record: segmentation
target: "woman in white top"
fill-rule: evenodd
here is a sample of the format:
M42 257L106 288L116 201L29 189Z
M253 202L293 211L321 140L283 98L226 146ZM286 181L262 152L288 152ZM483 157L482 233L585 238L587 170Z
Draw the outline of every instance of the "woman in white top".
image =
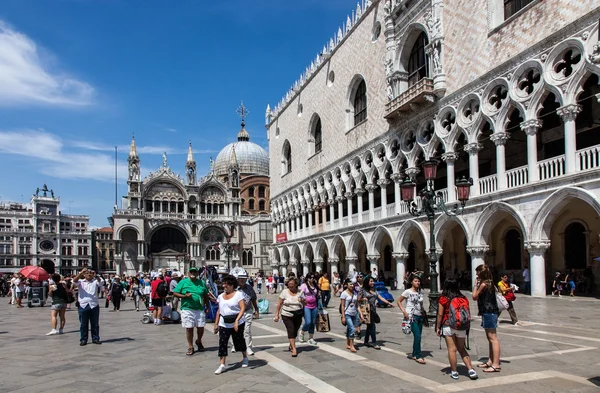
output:
M349 278L344 283L344 290L340 297L341 322L346 326L346 348L352 352L357 352L354 346L354 341L356 329L359 326L360 322L364 320L362 315L358 312L357 304L361 300L362 296L359 295L360 291L355 289L355 284L353 284Z
M231 275L226 275L222 280L224 291L217 299L219 306L215 318L214 334L219 333L219 349L218 354L220 358L220 365L215 374L220 374L228 368L226 364L227 350L227 342L231 336L236 352L242 352L243 358L241 367L246 368L249 364L246 344L244 338L244 332L245 320L244 316L246 300L246 294L242 291L236 291L237 285L237 279Z
M298 331L301 326L304 313L304 308L306 301L304 293L300 291L298 285L299 283L297 277L290 277L286 284L287 288L283 290L280 294L274 321L278 323L281 314L287 332L289 343L289 348L292 357L297 357L296 340Z
M404 319L410 321L411 328L413 335L413 344L412 359L421 364L425 364L425 360L422 358L421 347L421 339L424 320L423 313L423 295L421 291L421 278L417 275L413 275L410 280L411 288L405 290L398 299L397 304L404 316ZM406 301L406 307L402 306L405 299Z

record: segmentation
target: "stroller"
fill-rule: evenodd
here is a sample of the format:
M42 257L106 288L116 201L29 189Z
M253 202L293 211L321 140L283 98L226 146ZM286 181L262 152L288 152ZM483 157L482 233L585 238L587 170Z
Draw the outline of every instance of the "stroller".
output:
M162 307L162 314L161 319L164 324L170 324L181 323L181 317L179 312L172 309L171 305L166 305ZM144 324L150 324L154 322L153 313L154 307L149 304L149 299L145 296L144 303L146 304L146 308L150 311L144 313L140 321Z

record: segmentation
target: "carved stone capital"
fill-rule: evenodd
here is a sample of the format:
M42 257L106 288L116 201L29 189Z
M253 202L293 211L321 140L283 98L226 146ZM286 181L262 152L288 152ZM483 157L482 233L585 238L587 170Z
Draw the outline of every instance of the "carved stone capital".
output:
M550 240L534 240L536 241L531 241L525 242L525 246L530 253L537 254L543 254L551 245L551 244Z
M340 203L344 201L345 199L345 197L343 196L337 196L336 199L338 203Z
M380 257L379 255L371 254L366 256L367 260L372 261L377 261Z
M496 146L503 145L505 145L510 136L508 133L504 132L497 132L499 133L495 133L490 136L490 140L494 142Z
M563 122L565 122L574 121L579 113L583 110L582 109L581 105L575 104L570 104L565 106L564 106L557 109L557 114L562 118Z
M410 167L405 170L406 175L408 175L411 179L415 179L418 174L420 173L420 169L415 167Z
M538 129L542 127L542 122L538 119L532 119L521 123L520 126L523 131L528 135L534 135L536 134Z
M354 194L351 192L346 192L344 195L344 196L346 199L350 199L352 198Z
M365 189L361 188L357 188L356 187L355 192L359 197L363 197L362 196L366 191Z
M365 187L365 188L369 193L373 193L377 188L377 185L373 184L367 184Z
M394 182L398 183L402 182L402 177L400 173L394 173L390 175L390 177Z
M323 259L319 259L315 258L313 261L317 266L322 264L323 263Z
M339 264L339 260L337 259L329 259L328 262L330 265L334 266Z
M333 206L334 200L333 198L327 200L327 205L331 206L332 204Z
M447 162L454 163L458 158L458 153L454 152L447 152L443 154L442 155L441 157L443 161L449 163Z
M472 257L481 258L489 251L489 246L485 245L487 246L471 246L467 247L467 251Z
M310 261L308 260L301 260L300 263L304 266L308 266L310 263Z
M379 179L377 182L378 185L383 188L383 187L388 185L391 181L392 180L386 179Z
M293 267L297 266L298 265L298 261L294 260L290 260L292 261L289 261L289 265Z
M409 253L405 252L401 252L403 253L392 253L392 257L397 261L400 260L405 260L409 258Z
M346 259L347 263L352 264L356 264L358 262L358 258L356 257L346 257Z
M464 151L471 155L477 154L483 147L483 145L479 143L475 142L476 143L470 143L466 145L463 147Z

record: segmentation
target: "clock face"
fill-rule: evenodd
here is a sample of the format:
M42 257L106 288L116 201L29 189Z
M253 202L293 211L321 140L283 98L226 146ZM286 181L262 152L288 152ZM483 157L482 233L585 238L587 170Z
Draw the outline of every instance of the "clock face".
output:
M51 251L53 248L54 250L54 245L51 241L47 240L45 240L41 242L39 246L42 251Z

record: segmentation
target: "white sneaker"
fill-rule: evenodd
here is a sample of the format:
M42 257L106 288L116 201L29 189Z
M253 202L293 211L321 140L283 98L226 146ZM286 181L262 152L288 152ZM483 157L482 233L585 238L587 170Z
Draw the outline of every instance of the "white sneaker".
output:
M249 365L249 360L247 357L243 359L241 367L243 368L247 368Z
M307 342L305 341L305 337L304 332L301 332L300 336L300 340L298 340L302 343L303 343Z
M247 355L249 356L254 355L254 351L252 349L248 348L247 349Z
M232 347L231 350L232 353L236 353L235 347Z
M315 346L319 344L312 338L307 341L308 343L309 344Z
M472 380L474 380L478 379L478 376L475 370L473 369L472 369L468 371L469 378Z
M48 333L47 332L46 336L55 335L59 334L58 330L54 329L53 329Z
M58 334L63 334L63 332L64 334L63 329L59 329L58 332Z
M220 365L216 371L215 372L216 375L218 375L226 371L227 367L224 365Z

